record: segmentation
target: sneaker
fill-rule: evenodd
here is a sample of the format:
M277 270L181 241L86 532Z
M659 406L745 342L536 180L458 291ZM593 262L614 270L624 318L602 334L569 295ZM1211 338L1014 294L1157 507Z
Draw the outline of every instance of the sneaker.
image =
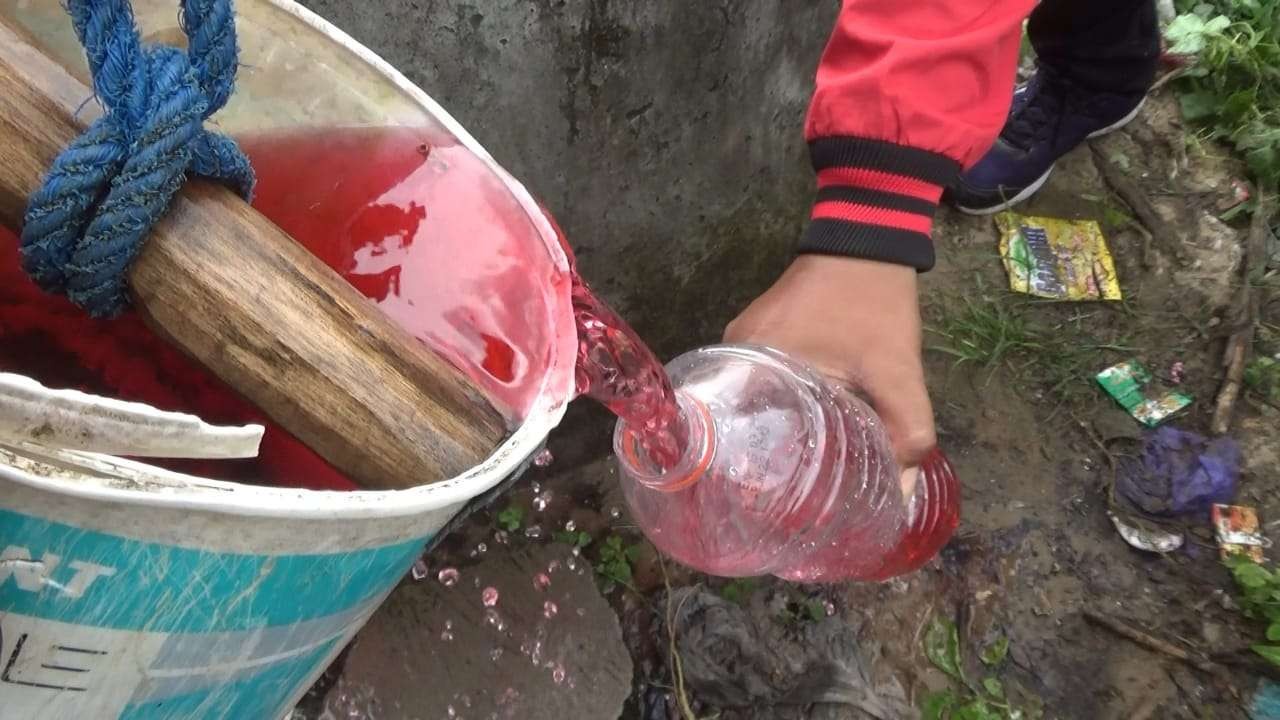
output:
M1075 86L1041 68L1028 83L1016 91L1008 119L993 147L948 190L948 199L962 212L978 215L993 214L1028 199L1046 182L1058 159L1087 140L1121 128L1136 116L1145 100L1145 94L1135 95L1091 92Z

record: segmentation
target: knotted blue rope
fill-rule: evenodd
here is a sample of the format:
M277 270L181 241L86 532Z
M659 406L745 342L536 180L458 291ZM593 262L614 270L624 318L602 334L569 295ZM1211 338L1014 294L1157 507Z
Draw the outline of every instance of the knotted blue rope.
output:
M54 160L41 188L29 199L20 244L23 269L44 290L64 294L95 317L113 316L127 305L125 273L151 226L162 216L188 172L227 183L248 200L255 178L246 157L232 139L204 130L203 121L223 106L233 89L238 60L232 0L181 0L181 26L189 41L187 52L161 45L142 45L129 0L69 0L68 7L76 33L85 49L95 93L106 112Z

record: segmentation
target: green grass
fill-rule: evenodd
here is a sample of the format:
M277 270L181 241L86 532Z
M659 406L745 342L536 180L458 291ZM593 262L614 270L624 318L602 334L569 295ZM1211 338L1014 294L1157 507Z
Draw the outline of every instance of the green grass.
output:
M928 346L930 350L951 356L959 366L971 365L988 371L988 383L1000 367L1008 370L1015 381L1029 389L1042 391L1057 403L1073 404L1098 397L1092 381L1096 373L1108 365L1111 353L1127 353L1133 350L1120 343L1099 341L1087 328L1106 311L1092 305L1080 305L1049 313L1048 305L1064 305L1021 298L1008 293L988 294L979 290L979 294L944 303L937 321L928 327L933 340Z
M950 684L946 689L928 694L924 699L921 711L922 720L1036 720L1045 716L1037 698L1028 698L1020 702L1013 698L997 675L1004 663L1009 650L1009 639L1001 636L978 653L983 676L980 682L972 679L966 669L975 664L966 662L965 648L961 647L957 626L949 618L934 616L923 640L923 649L930 662L949 677Z
M1280 185L1280 0L1178 0L1179 15L1166 31L1171 53L1196 56L1196 63L1177 84L1184 117L1198 126L1205 137L1227 141L1245 158L1256 181L1267 191L1274 192Z

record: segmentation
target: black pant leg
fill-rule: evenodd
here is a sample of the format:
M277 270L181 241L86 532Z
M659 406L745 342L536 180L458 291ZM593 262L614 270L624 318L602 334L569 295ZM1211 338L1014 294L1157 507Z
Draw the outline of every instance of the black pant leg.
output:
M1160 49L1160 37L1154 0L1043 0L1031 15L1028 32L1041 66L1086 88L1097 91L1129 94L1145 92L1154 80Z

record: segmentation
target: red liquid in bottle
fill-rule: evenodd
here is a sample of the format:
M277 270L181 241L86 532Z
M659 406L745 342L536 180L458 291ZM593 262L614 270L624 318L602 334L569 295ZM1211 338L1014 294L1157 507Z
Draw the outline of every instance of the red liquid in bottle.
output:
M483 163L453 141L409 128L325 129L240 138L259 178L254 205L372 300L404 328L469 375L513 425L525 417L549 369L557 330L548 326L545 297L568 280L550 262L525 210ZM267 426L259 458L239 461L163 461L173 469L230 480L329 489L353 489L352 483L202 368L150 332L133 312L108 321L92 320L64 299L40 292L20 270L15 236L0 228L0 370L26 374L51 387L68 387L197 414L210 423L261 422Z

